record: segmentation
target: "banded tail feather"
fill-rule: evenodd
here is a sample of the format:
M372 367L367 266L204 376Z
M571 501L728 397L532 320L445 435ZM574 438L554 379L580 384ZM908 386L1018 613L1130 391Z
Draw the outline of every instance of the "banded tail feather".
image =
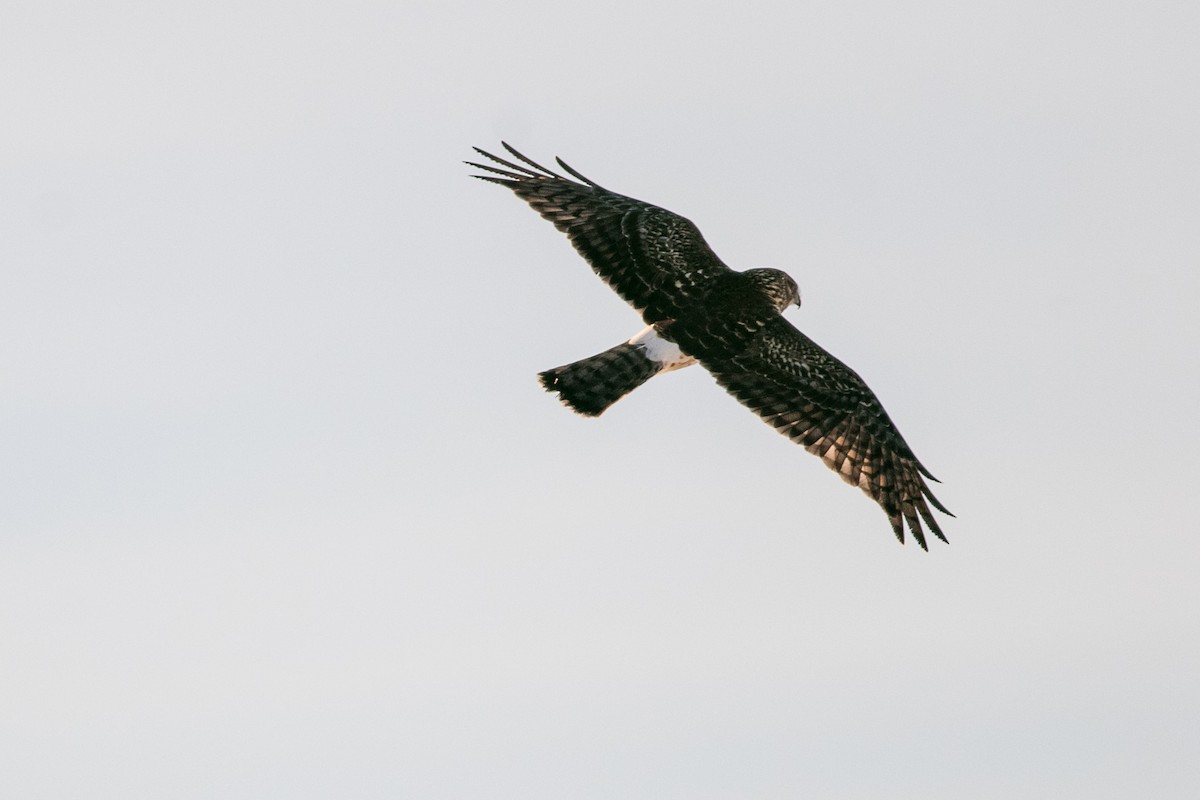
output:
M695 360L682 354L676 345L660 336L654 326L650 326L628 341L596 355L539 373L539 379L545 391L558 393L562 402L578 413L593 417L598 416L623 397L659 373L691 365Z

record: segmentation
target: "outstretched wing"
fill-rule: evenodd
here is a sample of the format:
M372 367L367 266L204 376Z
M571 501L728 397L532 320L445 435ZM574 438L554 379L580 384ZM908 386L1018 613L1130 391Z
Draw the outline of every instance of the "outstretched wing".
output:
M475 147L476 151L504 168L471 162L465 163L493 174L475 176L507 187L568 236L575 248L616 292L640 312L648 324L671 319L700 299L715 278L731 271L710 248L693 222L659 207L606 190L558 159L558 165L577 181L566 178L531 161L504 142L505 149L521 163L513 163Z
M856 485L883 507L899 540L904 542L904 522L922 548L927 549L922 520L936 537L947 541L928 506L953 516L933 495L924 479L937 480L921 465L873 393L856 373L779 316L767 324L741 354L724 360L700 361L725 389L764 420L820 458L849 484Z

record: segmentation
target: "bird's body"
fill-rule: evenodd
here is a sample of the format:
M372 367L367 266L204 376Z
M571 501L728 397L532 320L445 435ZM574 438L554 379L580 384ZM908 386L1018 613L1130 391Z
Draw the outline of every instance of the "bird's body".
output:
M727 391L771 425L819 457L847 482L859 487L883 507L899 540L903 543L905 523L922 548L927 547L921 520L937 537L946 540L928 505L950 514L931 492L924 478L933 479L912 452L870 389L853 371L790 324L781 314L788 306L801 304L798 286L788 274L768 267L735 272L715 255L691 221L658 207L606 190L558 160L574 181L540 166L504 144L519 164L476 150L504 168L467 162L493 174L476 176L508 187L567 235L595 272L640 313L648 327L626 342L597 355L539 374L543 385L580 414L596 416L656 374L701 363Z

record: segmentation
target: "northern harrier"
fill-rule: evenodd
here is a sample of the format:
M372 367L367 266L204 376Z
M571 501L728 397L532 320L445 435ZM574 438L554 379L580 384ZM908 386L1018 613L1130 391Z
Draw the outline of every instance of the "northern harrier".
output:
M656 374L701 363L730 394L772 426L819 457L849 484L859 487L883 508L898 539L903 543L905 523L921 547L927 549L922 520L936 537L947 541L928 506L953 516L933 495L924 479L937 480L921 465L871 390L854 371L816 344L780 315L792 304L801 305L796 281L780 270L765 268L736 272L720 261L691 221L659 207L605 189L557 159L569 179L541 166L503 143L518 164L474 148L501 167L466 162L491 174L474 176L507 187L563 232L596 273L640 313L647 327L631 339L597 355L539 374L543 387L581 415L596 416Z

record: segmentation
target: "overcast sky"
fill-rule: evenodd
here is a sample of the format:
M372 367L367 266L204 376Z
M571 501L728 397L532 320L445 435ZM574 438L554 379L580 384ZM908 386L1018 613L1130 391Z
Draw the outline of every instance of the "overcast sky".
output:
M1200 795L1200 526L1196 522L1200 325L1200 7L1192 2L742 2L715 13L686 2L69 3L8 1L0 19L0 795L15 798L848 798L1193 798ZM950 544L898 545L880 509L728 397L701 368L659 377L595 421L573 415L537 387L536 373L628 339L640 323L547 222L460 162L506 139L538 161L560 155L597 182L689 216L728 264L787 269L805 296L788 318L865 377L940 486Z

